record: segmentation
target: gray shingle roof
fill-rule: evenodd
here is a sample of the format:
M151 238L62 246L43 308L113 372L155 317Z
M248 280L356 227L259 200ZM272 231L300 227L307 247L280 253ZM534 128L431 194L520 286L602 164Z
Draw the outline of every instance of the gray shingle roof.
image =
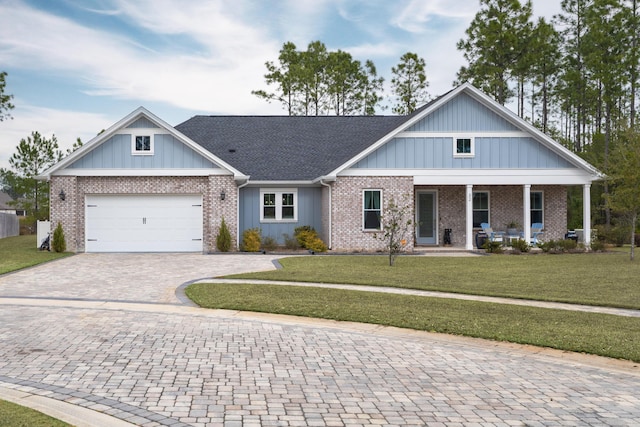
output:
M284 181L313 180L327 174L361 152L407 120L407 116L196 116L178 125L176 129L210 152L246 175L250 175L252 181Z

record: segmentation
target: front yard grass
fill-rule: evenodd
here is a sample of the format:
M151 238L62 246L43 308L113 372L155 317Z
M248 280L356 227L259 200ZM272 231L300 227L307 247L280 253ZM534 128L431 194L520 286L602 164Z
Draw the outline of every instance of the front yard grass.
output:
M632 262L625 253L537 255L496 255L477 257L440 257L408 256L398 257L395 267L389 267L386 256L321 256L284 258L279 261L284 268L279 270L230 276L236 278L370 285L493 296L640 309L640 262Z
M273 313L376 324L519 343L631 360L640 362L640 319L610 315L451 299L436 298L334 289L275 285L229 284L209 284L201 283L188 286L186 295L202 307Z
M22 236L9 237L0 239L0 274L6 273L46 262L52 260L71 255L71 253L60 253L44 251L39 251L36 244L36 235L20 235Z
M4 400L0 400L0 427L62 427L71 426L71 425L29 408L24 407Z
M377 324L527 344L630 360L640 362L640 318L460 300L399 295L369 292L293 286L234 284L193 284L185 292L195 302L202 307L265 312ZM282 270L229 276L238 278L330 283L342 283L393 287L608 306L640 309L640 263L630 262L626 254L575 254L564 255L488 256L470 258L406 256L397 259L395 267L389 267L385 256L323 256L285 258L281 260Z

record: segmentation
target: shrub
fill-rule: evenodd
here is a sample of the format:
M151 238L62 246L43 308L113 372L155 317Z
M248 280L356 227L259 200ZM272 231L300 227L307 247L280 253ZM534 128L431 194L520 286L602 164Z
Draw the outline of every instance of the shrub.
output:
M503 249L502 242L496 241L492 241L488 238L483 245L483 247L487 252L492 253L503 253Z
M530 251L531 246L523 239L519 239L517 240L512 242L511 244L514 251L521 253L525 253Z
M241 250L247 252L256 252L260 251L261 241L261 230L258 228L252 228L244 230L242 237Z
M577 241L570 239L563 240L550 240L546 242L539 243L538 246L543 252L548 253L560 253L575 252L579 251Z
M217 249L221 252L228 252L231 248L232 241L230 232L228 227L223 217L216 238L216 245Z
M566 240L561 240L557 241L557 247L563 252L571 252L576 250L577 248L577 242L571 239L564 239Z
M54 231L52 243L51 248L56 252L66 252L66 242L63 229L59 222Z
M294 228L294 235L297 242L300 247L307 249L314 252L326 252L327 248L326 244L322 241L313 227L309 226L303 226Z
M327 251L327 247L325 243L316 235L315 235L311 237L309 237L306 241L306 249L307 249L313 252L325 252Z
M278 246L277 240L274 238L270 236L265 236L262 240L262 247L264 250L271 251L275 250Z
M605 249L605 245L603 241L598 239L598 240L593 241L591 244L591 250L596 251L604 251Z
M300 249L300 246L297 239L295 237L291 237L290 235L285 233L283 236L285 244L285 247L290 250L296 250Z

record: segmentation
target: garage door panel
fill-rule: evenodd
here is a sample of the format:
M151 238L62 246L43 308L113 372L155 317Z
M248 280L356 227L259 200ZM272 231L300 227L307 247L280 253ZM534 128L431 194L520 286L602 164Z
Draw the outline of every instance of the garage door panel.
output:
M203 219L202 212L202 199L200 195L141 195L129 196L94 195L86 197L86 252L202 252Z

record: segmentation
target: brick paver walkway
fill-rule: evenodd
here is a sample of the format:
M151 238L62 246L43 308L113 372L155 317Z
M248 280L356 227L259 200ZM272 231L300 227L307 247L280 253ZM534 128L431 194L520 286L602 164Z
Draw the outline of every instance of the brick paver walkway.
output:
M584 425L594 426L635 425L640 417L640 372L630 363L500 343L375 326L226 311L206 310L182 305L172 293L180 283L235 271L272 268L270 256L134 255L112 254L108 255L79 255L0 278L0 388L23 391L89 408L137 425L244 426L492 425L501 426Z

